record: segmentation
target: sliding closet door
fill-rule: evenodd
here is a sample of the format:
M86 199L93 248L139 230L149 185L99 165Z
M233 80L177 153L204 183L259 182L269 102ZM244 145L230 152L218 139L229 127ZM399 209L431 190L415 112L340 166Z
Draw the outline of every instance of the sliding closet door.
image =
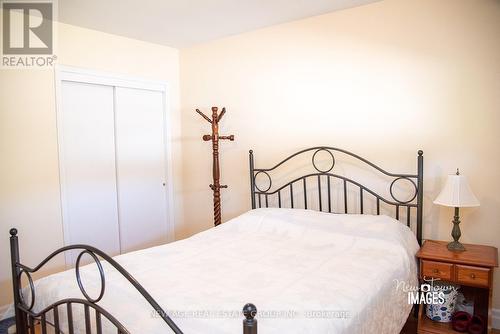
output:
M89 244L99 248L109 254L115 255L120 253L119 233L117 207L116 175L115 156L113 87L109 86L68 81L61 81L61 103L58 115L58 124L60 151L60 162L62 202L66 244ZM74 263L74 253L67 258L68 265Z
M165 110L162 92L157 91L129 88L115 87L115 121L116 157L118 188L118 212L120 224L120 237L122 253L167 242L167 202L165 186L166 178L164 124L164 116Z

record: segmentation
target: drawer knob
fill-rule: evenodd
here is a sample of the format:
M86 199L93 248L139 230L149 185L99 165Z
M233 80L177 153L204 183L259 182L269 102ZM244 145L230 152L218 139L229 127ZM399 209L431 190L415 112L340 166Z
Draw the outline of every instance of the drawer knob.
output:
M476 278L476 275L473 273L471 273L470 276L473 280L474 279Z
M439 272L439 270L437 269L433 269L433 273L436 274L440 273Z

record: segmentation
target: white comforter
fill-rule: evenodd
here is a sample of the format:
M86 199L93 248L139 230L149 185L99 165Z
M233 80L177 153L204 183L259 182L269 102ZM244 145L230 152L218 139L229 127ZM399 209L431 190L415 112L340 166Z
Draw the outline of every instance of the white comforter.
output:
M261 313L257 315L259 334L304 333L399 333L411 308L407 303L407 294L396 287L399 280L415 285L417 281L415 254L419 247L412 232L400 222L386 216L354 215L338 215L295 209L257 209L246 213L219 226L180 241L119 256L114 258L133 275L171 316L184 333L221 333L236 334L242 332L241 307L248 302L253 302ZM168 327L130 285L114 270L104 263L106 274L106 291L100 305L109 311L133 333L170 333ZM63 298L81 296L76 283L74 269L39 279L35 284L37 293L35 310ZM95 264L81 268L88 292L98 291L99 279Z

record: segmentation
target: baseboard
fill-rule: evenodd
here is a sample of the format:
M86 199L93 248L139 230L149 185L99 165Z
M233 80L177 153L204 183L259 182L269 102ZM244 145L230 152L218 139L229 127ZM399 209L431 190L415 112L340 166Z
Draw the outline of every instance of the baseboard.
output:
M500 329L500 309L492 309L492 327L496 329Z

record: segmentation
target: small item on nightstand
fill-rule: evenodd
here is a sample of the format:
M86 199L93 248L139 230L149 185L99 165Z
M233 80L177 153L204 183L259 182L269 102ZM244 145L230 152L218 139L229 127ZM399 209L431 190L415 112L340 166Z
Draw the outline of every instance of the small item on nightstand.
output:
M455 331L462 332L467 332L467 330L472 319L472 317L469 313L462 311L458 311L453 314L452 321L452 327Z
M446 282L442 282L438 281L433 283L432 288L434 290L437 292L444 292L444 301L442 304L438 303L426 305L426 313L427 317L434 321L441 322L448 322L452 321L452 317L455 311L455 306L459 287L461 286L452 283Z
M434 202L434 204L438 204L443 206L454 207L453 229L451 234L454 240L448 244L447 248L451 251L463 251L466 249L459 241L461 234L460 228L459 207L471 207L480 206L479 202L473 193L467 181L466 177L460 174L458 168L455 175L449 175L442 190Z
M461 311L466 312L470 314L474 314L474 305L473 300L469 300L464 297L463 293L458 292L457 299L455 310L456 312Z
M483 334L485 330L485 322L483 318L479 316L473 316L470 322L468 329L468 333L473 334Z

